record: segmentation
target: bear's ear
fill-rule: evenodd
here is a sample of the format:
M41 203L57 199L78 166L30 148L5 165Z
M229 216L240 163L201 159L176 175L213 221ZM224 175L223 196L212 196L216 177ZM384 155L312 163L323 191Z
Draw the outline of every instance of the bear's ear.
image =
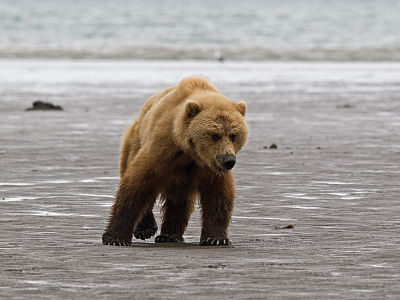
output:
M201 109L199 105L196 101L192 100L188 100L187 104L186 102L185 110L186 114L189 118L193 118L196 115L201 111Z
M245 116L246 112L246 106L247 108L246 102L242 101L241 101L237 103L236 104L238 111L243 115L241 116Z

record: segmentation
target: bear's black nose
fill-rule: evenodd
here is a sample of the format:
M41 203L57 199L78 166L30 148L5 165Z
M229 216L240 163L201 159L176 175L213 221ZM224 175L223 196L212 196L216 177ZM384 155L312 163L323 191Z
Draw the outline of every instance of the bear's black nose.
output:
M236 160L235 156L230 154L228 155L224 155L222 159L222 163L225 169L228 170L232 169L234 167Z

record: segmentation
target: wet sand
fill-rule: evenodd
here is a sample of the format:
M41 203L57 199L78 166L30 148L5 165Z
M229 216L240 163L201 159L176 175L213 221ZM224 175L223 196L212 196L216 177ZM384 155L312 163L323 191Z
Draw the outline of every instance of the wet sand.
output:
M396 299L400 293L400 216L400 136L400 65L314 64L254 65L252 69L247 66L214 65L174 63L155 66L151 63L127 64L122 72L120 64L105 67L92 62L61 62L62 68L53 63L0 61L0 163L0 229L0 298L75 299L93 298L196 299L263 299L267 298L344 299ZM212 80L232 99L248 101L249 143L239 156L235 171L237 186L237 200L230 230L231 248L197 247L200 233L199 209L192 215L183 245L157 245L153 238L147 242L135 241L132 247L111 247L101 245L101 237L118 183L118 161L120 137L124 128L139 110L145 99L179 77L194 73L206 73L209 66ZM24 111L37 99L63 106L63 111ZM243 74L243 68L249 70L245 77L233 80L233 76ZM154 209L159 224L159 205ZM173 68L171 77L161 77ZM136 81L144 73L148 80ZM260 71L270 77L259 78ZM294 228L277 229L292 224ZM75 78L72 74L85 74ZM276 143L277 149L269 148Z

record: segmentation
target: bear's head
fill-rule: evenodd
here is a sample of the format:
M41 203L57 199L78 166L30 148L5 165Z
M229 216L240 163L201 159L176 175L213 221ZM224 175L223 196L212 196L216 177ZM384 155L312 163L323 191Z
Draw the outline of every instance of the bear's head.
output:
M185 146L193 155L196 161L201 165L206 165L217 173L222 174L233 168L236 162L236 154L240 151L247 141L248 135L248 128L244 118L246 111L246 103L242 101L237 103L232 101L218 93L209 92L199 96L191 98L185 101L184 116L185 129L183 133Z

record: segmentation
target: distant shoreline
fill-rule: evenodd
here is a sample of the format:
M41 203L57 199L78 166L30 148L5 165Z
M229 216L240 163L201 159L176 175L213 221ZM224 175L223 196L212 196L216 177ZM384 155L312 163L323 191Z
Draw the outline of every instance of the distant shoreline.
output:
M0 49L0 59L12 58L68 59L93 59L116 60L188 60L211 61L215 60L223 62L224 61L330 61L334 62L353 61L379 62L382 61L400 61L400 47L386 48L303 48L282 49L259 47L230 48L218 47L182 47L156 46L142 47L135 47L96 49L77 49L63 48L57 49L45 48L41 49L31 48L27 49L23 48L17 49Z

